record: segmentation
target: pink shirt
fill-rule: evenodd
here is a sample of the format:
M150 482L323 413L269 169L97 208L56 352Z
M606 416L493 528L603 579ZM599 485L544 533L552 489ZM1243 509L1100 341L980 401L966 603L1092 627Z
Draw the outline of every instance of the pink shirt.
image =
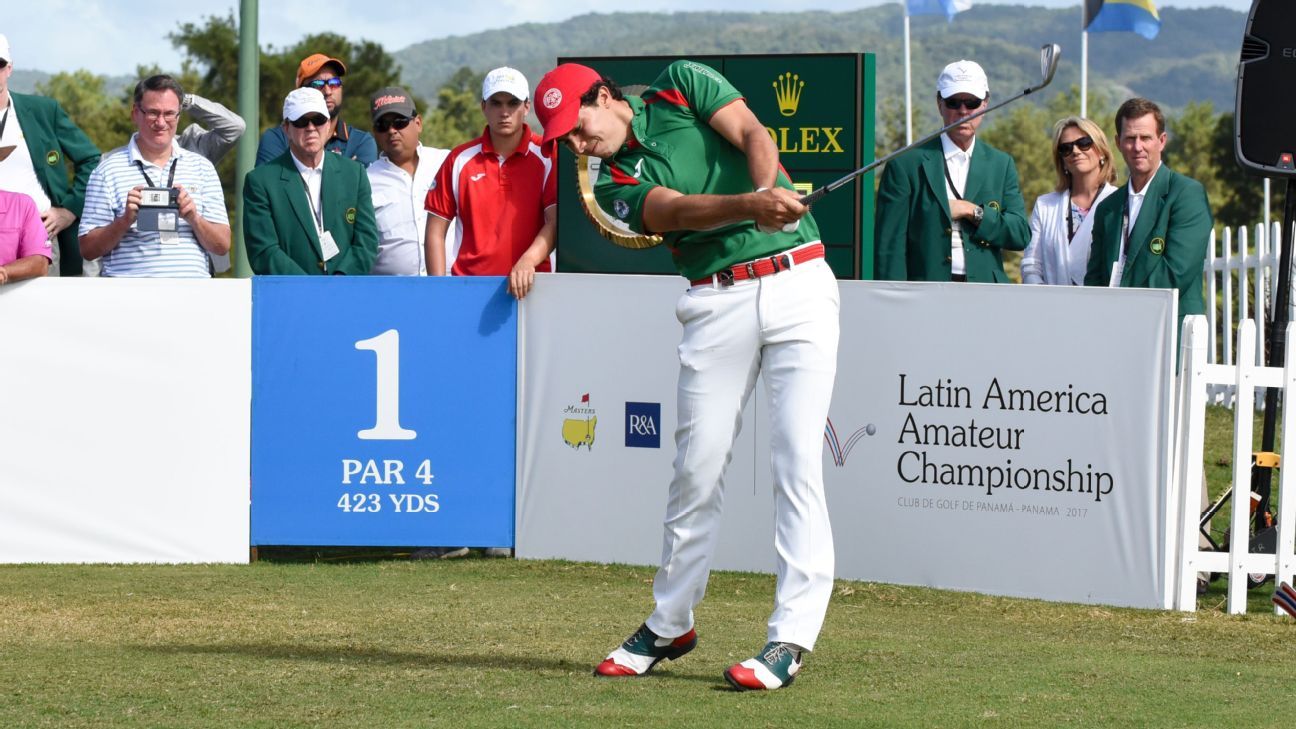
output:
M0 265L5 265L19 259L38 254L52 260L50 244L34 201L28 195L6 191L0 191Z

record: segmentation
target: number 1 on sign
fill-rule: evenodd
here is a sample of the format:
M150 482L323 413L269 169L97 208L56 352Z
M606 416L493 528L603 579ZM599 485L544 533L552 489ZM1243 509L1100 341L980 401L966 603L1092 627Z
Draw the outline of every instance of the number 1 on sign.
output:
M355 342L355 349L373 351L376 357L376 411L374 427L358 431L358 438L368 440L412 440L417 436L416 431L402 428L399 421L399 334L397 330L391 329L375 337Z

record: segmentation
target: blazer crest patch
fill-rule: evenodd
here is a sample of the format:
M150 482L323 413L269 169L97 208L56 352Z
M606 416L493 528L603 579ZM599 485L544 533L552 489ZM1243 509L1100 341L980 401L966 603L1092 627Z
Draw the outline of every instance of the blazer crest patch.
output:
M1157 255L1163 255L1165 248L1165 239L1158 237L1151 239L1149 247L1151 253Z
M356 208L348 208L345 214L345 219L347 223L353 225L356 219Z
M990 201L984 206L997 211L1001 211L1001 206L998 201Z
M57 150L50 150L47 154L45 159L48 165L53 166L58 164L61 160L61 153Z

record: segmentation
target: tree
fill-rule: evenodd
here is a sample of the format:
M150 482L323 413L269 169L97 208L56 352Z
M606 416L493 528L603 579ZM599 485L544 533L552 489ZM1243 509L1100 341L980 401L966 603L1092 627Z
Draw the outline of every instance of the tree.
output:
M87 135L102 152L121 147L135 130L130 117L130 103L128 94L120 94L115 97L106 91L104 78L85 70L78 70L74 72L60 72L50 77L47 81L36 86L37 93L57 100L71 118Z
M480 92L485 75L465 66L460 68L437 93L437 107L426 115L424 127L421 138L424 143L436 147L451 149L479 135L485 124L481 109Z

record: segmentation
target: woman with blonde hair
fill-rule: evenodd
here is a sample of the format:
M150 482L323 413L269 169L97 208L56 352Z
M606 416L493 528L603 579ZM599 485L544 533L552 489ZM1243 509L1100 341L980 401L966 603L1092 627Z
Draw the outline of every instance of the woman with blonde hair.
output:
M1092 237L1093 211L1101 201L1117 189L1114 184L1116 177L1112 153L1107 139L1100 127L1088 119L1072 116L1058 121L1054 126L1052 155L1057 176L1055 191L1037 198L1030 220L1031 239L1021 262L1022 280L1026 284L1083 285L1087 267Z

